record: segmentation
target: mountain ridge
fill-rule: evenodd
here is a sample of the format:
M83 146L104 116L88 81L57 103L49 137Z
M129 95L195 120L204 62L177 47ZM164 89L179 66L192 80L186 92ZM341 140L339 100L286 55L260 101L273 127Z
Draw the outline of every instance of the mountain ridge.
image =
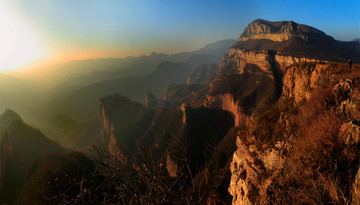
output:
M317 29L313 27L302 24L298 24L292 21L280 21L274 22L268 21L261 19L256 19L247 26L244 31L241 35L239 39L241 41L245 41L251 39L267 39L275 41L281 41L288 40L292 38L300 38L306 41L309 41L309 38L316 36L321 37L319 36L327 38L334 39L330 36L327 36L324 32Z
M20 190L24 182L27 171L33 161L37 159L45 156L50 153L56 152L61 153L66 153L67 151L56 142L49 139L39 130L24 123L20 116L14 111L8 109L0 116L6 123L0 124L1 128L0 137L1 164L0 181L0 196L1 194L0 203L11 203L16 197L17 192Z
M146 165L145 161L135 165L137 154L142 152L152 159L154 170L161 170L161 176L171 181L186 171L194 175L194 182L185 176L183 183L190 186L185 191L199 190L199 197L190 198L190 202L209 201L238 204L292 204L296 201L307 200L302 194L318 194L324 202L334 201L326 183L333 182L332 186L340 190L344 201L354 196L352 185L360 187L359 151L360 89L360 66L356 57L351 70L346 63L337 63L358 54L357 42L340 42L315 28L290 21L272 22L259 19L250 23L238 40L222 58L218 65L214 63L229 42L222 45L211 44L204 50L187 58L186 62L161 61L154 72L141 76L131 76L92 83L55 99L45 107L47 113L55 112L48 122L63 134L68 129L71 134L65 137L67 142L85 146L96 143L118 163L138 168ZM22 179L9 191L0 186L1 196L19 190L26 169L33 158L43 157L52 149L62 152L66 150L49 140L40 131L25 124L17 113L8 109L0 117L1 137L1 151L5 153L2 163L13 162L3 167L9 174L17 166L21 168L12 179ZM33 164L34 169L42 168L30 174L30 179L36 179L36 174L56 168L57 161L63 165L77 163L77 159L88 161L80 155L70 156L51 154ZM58 159L49 167L45 166L53 159ZM146 106L133 100L142 101L146 99ZM78 187L71 195L78 196ZM158 98L165 89L164 99ZM182 150L187 158L180 158ZM77 121L88 120L84 125ZM47 149L35 149L40 145ZM187 167L181 166L185 159ZM201 185L196 184L197 179L201 181Z
M259 51L271 51L277 53L278 55L291 56L303 58L341 62L347 62L348 58L352 58L353 62L360 63L360 44L357 42L343 42L337 41L332 37L319 30L309 26L296 23L292 21L285 21L273 22L262 20L255 20L247 26L245 30L239 38L237 43L232 48L244 50Z

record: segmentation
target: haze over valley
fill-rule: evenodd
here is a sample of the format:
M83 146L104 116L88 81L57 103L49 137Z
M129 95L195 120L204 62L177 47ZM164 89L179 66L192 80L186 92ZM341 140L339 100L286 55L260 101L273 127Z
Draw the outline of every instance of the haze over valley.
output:
M31 1L27 0L7 1L0 2L0 24L2 28L0 52L0 204L334 204L360 204L360 29L359 2L352 1L345 3L296 1L285 4L281 1L264 2L244 1L116 1L100 2L95 0L70 2L51 0Z

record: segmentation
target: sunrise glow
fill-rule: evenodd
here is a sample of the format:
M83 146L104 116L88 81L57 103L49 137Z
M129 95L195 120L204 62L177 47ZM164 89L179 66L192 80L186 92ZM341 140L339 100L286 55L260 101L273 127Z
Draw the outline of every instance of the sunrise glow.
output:
M4 71L13 70L19 68L28 64L34 61L42 55L42 51L39 43L27 27L18 19L14 16L4 10L0 8L0 26L1 30L0 35L0 71Z

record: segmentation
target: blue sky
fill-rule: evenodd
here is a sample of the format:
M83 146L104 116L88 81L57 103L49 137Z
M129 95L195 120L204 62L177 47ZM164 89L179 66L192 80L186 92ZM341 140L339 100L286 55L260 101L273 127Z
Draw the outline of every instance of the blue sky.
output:
M300 23L309 25L319 29L339 40L350 40L360 37L360 1L309 1L305 0L297 1L292 0L284 1L275 0L270 1L260 0L247 1L237 0L4 0L3 6L10 10L26 22L34 31L48 49L57 52L65 52L70 49L81 52L92 52L105 57L121 57L129 55L135 55L148 54L153 51L159 52L172 53L197 49L209 43L224 39L239 37L248 23L258 18L262 18L270 21L291 20Z

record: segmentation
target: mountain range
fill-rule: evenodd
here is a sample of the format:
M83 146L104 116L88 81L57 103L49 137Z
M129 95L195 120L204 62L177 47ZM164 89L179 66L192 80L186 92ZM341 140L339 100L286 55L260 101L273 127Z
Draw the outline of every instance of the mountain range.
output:
M129 197L130 190L149 190L149 186L140 186L145 181L156 182L158 187L150 187L162 194L162 186L173 183L166 194L160 195L164 202L171 204L183 204L185 199L190 204L263 204L355 203L360 202L359 136L360 106L359 90L360 74L360 42L340 42L316 28L291 21L274 22L258 19L249 24L238 39L220 41L194 52L171 55L153 54L136 58L92 60L67 64L64 69L75 69L59 77L56 85L43 96L44 102L38 105L36 121L27 123L15 112L8 109L0 116L1 162L0 203L27 203L35 200L46 204L42 195L31 195L28 190L51 190L45 194L56 197L59 192L52 191L50 183L58 183L59 178L67 178L59 184L72 192L63 192L64 199L75 203L86 196L91 203L102 203L106 194L115 200L124 200L128 203L137 203L136 198ZM101 193L95 191L98 187L85 185L82 180L93 180L97 186L99 178L109 188ZM119 177L121 168L128 168L126 183ZM151 191L140 191L139 198L146 199ZM48 184L45 173L55 173ZM351 70L347 63L349 57L355 62ZM121 191L127 183L132 187L126 192ZM111 178L104 173L112 173ZM149 172L151 180L146 179ZM85 190L93 195L86 195ZM157 195L150 195L155 200Z

